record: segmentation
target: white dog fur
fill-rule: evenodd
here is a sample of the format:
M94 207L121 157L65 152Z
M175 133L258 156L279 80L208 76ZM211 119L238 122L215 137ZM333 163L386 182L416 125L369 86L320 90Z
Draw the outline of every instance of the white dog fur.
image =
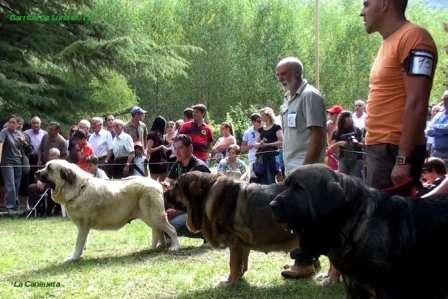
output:
M105 230L116 230L135 219L140 219L152 228L152 248L165 245L164 231L171 239L170 251L180 249L175 229L168 221L164 208L164 202L162 186L158 182L146 177L130 177L126 179L110 181L96 178L81 169L76 165L63 160L52 160L47 163L45 167L36 173L37 178L52 187L52 199L57 203L65 205L67 214L76 225L78 229L75 251L64 261L70 261L79 259L85 248L90 229Z

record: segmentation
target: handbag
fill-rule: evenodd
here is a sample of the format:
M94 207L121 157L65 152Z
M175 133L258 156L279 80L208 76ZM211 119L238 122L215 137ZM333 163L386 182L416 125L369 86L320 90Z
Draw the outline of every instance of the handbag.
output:
M253 170L256 176L260 178L263 177L264 173L265 173L265 169L263 161L261 155L259 155L256 159L253 166Z

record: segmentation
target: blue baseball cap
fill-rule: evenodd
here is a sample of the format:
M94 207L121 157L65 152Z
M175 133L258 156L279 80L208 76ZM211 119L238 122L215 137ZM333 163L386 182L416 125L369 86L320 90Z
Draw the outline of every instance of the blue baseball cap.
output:
M146 111L141 108L137 106L133 108L132 108L130 113L133 114L139 113L144 114L146 114L147 111Z

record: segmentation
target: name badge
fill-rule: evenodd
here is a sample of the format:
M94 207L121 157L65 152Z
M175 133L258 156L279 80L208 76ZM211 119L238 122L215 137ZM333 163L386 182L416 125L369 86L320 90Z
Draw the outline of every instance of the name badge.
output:
M287 118L287 123L288 127L296 127L296 115L298 115L294 112L290 112L292 113L288 113Z

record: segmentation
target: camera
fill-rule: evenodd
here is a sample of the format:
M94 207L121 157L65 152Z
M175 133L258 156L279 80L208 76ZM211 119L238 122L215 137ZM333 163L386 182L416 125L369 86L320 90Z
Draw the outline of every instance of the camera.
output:
M354 131L353 133L342 134L340 137L341 140L346 141L350 143L357 143L359 142L355 136L355 135Z
M358 141L355 136L350 136L348 139L348 141L354 143L358 143Z

